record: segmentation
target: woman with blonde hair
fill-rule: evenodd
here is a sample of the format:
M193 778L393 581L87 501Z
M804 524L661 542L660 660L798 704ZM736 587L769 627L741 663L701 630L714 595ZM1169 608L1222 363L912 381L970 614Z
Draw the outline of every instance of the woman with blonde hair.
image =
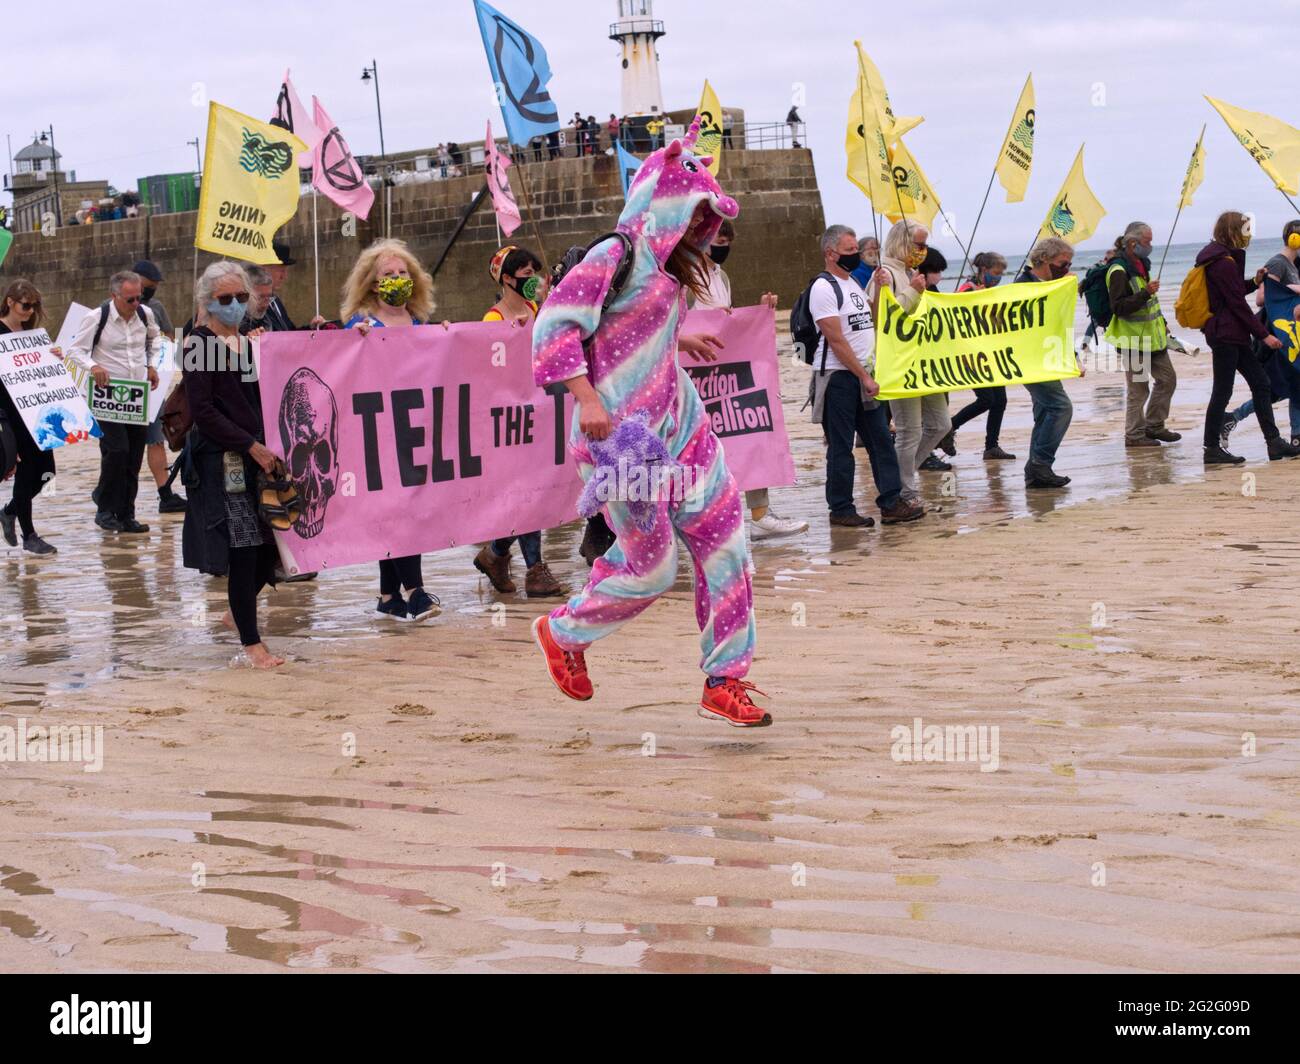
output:
M881 288L891 288L904 313L909 314L916 308L926 287L926 277L917 271L927 257L929 232L925 227L904 218L890 228L884 239L879 267L872 274L869 294L874 322L880 323L879 306ZM896 430L895 446L905 495L916 498L917 472L923 462L952 428L944 392L930 395L891 400L890 407Z
M364 335L374 328L406 328L425 324L433 308L432 279L403 240L379 239L361 253L344 286L340 316L345 328L355 328ZM379 562L380 594L375 613L398 620L418 621L428 617L439 607L439 600L424 590L420 555L384 559Z

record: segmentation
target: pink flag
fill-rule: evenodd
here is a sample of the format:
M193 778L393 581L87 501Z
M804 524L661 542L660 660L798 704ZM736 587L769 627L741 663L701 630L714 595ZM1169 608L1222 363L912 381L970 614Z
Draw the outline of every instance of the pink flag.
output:
M497 150L489 121L487 127L484 149L485 176L493 201L498 223L505 236L509 236L521 225L521 214L510 187L507 171L512 164L510 159Z
M342 209L363 219L367 217L375 197L360 165L352 154L338 128L324 110L317 98L313 96L314 121L321 134L321 139L313 151L312 170L312 183L314 187Z
M300 100L290 79L290 71L286 69L277 99L275 114L269 120L271 124L281 127L292 133L305 143L309 150L314 149L324 135L324 131L318 128ZM310 166L310 153L304 153L297 161L300 166Z

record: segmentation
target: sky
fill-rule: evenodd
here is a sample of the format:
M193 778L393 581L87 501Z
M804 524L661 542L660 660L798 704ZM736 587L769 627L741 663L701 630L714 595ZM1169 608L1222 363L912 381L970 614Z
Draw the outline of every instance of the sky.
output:
M868 201L845 177L844 130L857 70L853 42L860 38L885 79L897 115L925 115L926 122L906 137L963 242L967 240L1025 76L1032 70L1037 96L1036 152L1026 201L1010 205L996 183L973 245L1019 258L1036 231L1082 142L1088 181L1109 213L1083 248L1105 246L1133 219L1152 224L1158 246L1168 237L1188 159L1203 123L1207 156L1205 182L1178 224L1175 243L1206 240L1216 215L1227 208L1256 212L1260 235L1271 240L1295 213L1201 96L1205 94L1300 125L1300 98L1290 87L1289 53L1270 44L1300 22L1300 0L1268 0L1241 6L1186 0L1154 4L1097 0L1070 4L892 3L654 0L654 14L667 29L659 45L665 108L693 107L707 76L724 105L742 107L750 122L780 122L798 94L828 221L871 230ZM58 0L59 24L84 29L26 41L31 62L7 62L0 71L0 133L10 133L14 152L52 123L64 166L83 180L102 177L124 190L142 176L193 169L194 149L185 142L203 136L208 98L268 118L286 66L305 102L316 93L359 155L379 151L373 86L359 80L363 66L378 61L386 147L392 151L481 139L487 118L503 130L471 1L371 5L334 1L225 0L220 6L165 4L139 20L107 15L101 2ZM561 115L622 113L618 46L606 36L617 15L617 0L577 0L537 5L501 0L495 5L542 40L555 73L549 88ZM938 232L931 242L961 256L955 239Z

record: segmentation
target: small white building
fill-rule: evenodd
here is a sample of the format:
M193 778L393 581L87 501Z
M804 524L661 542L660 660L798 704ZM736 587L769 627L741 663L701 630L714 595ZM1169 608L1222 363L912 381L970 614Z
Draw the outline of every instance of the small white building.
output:
M610 28L609 37L622 45L622 114L629 116L661 115L663 108L657 40L665 35L664 23L653 18L652 0L618 0L619 18Z

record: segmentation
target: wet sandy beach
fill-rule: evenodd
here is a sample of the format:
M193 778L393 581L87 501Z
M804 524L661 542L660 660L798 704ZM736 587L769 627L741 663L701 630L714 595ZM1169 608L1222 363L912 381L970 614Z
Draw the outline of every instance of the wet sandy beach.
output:
M98 454L86 447L59 454L58 496L36 500L37 528L61 550L52 560L0 553L0 723L103 725L103 771L68 764L0 763L0 970L9 971L896 971L1300 971L1295 875L1300 856L1300 666L1291 661L1296 622L1300 462L1268 463L1253 422L1232 437L1248 466L1204 472L1199 457L1209 358L1174 356L1181 379L1171 423L1185 440L1157 451L1124 452L1122 375L1095 372L1068 384L1076 415L1056 468L1076 479L1067 491L1026 497L1019 462L985 466L980 422L959 434L955 484L923 474L931 515L915 526L859 532L826 525L820 435L800 411L805 377L787 364L785 402L800 485L772 493L775 509L813 522L806 536L754 544L760 655L751 678L772 696L776 727L754 734L696 718L700 679L688 574L647 614L589 654L597 699L581 706L553 691L531 641L528 624L545 606L496 596L471 567L471 548L426 557L426 582L445 608L424 625L395 625L371 615L377 580L370 565L279 588L262 612L264 636L291 664L271 675L227 667L237 642L218 625L225 585L180 568L180 519L156 517L151 488L142 484L140 517L154 526L149 537L113 539L94 529L88 497ZM895 761L891 728L928 724L999 728L998 764ZM561 580L584 579L576 524L548 534L545 553ZM1002 445L1025 458L1031 421L1028 394L1012 390ZM859 451L859 508L875 495Z

